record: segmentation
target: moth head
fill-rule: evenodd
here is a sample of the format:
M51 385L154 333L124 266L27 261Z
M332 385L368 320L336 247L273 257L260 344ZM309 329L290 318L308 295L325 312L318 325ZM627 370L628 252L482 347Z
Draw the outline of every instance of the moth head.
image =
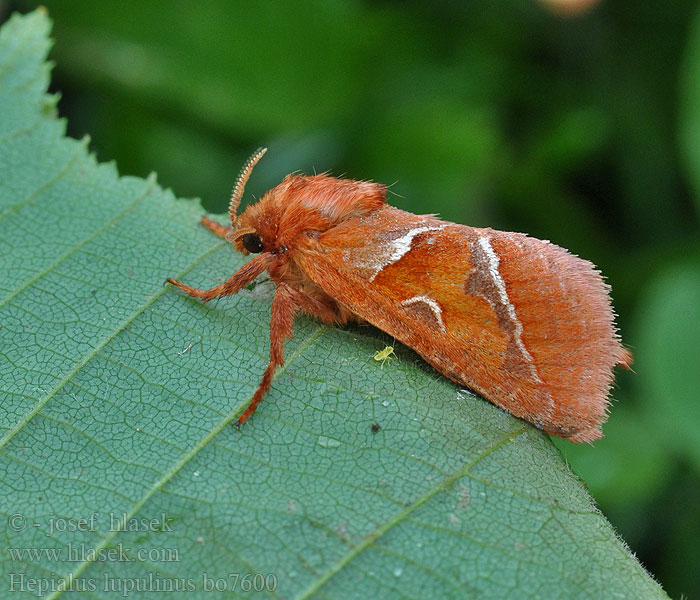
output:
M267 150L267 148L259 148L251 155L243 166L237 178L234 186L232 192L229 205L229 216L233 229L227 236L227 240L233 243L237 249L245 254L262 252L264 248L264 243L262 238L255 228L242 224L238 213L238 209L248 180L254 167Z

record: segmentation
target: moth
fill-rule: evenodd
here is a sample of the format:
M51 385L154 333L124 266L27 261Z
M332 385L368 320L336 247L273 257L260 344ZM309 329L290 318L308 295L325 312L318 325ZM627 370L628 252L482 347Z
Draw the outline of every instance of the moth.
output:
M338 326L350 322L369 323L413 349L440 373L548 433L576 442L589 442L601 437L609 403L608 397L616 364L629 368L633 357L622 345L615 326L608 286L593 265L556 245L521 234L449 223L431 215L415 215L386 204L386 187L378 183L335 178L325 174L311 176L291 174L238 215L239 204L251 172L267 149L258 149L245 164L236 180L229 206L230 227L223 226L204 216L201 223L245 255L256 255L225 282L210 289L198 289L172 279L166 281L203 302L237 293L266 270L276 286L271 306L270 360L251 402L235 423L239 426L250 417L270 387L277 367L283 364L283 343L292 336L294 317L300 312Z

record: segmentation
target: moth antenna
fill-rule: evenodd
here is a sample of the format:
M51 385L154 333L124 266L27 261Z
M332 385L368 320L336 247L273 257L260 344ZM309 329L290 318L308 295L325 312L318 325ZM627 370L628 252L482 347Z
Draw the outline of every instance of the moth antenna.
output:
M252 227L244 227L246 228L241 228L234 231L231 231L227 233L225 238L228 242L232 243L249 233L255 233L255 229Z
M237 222L237 213L244 191L246 184L254 167L267 150L267 148L258 148L250 157L243 166L236 180L231 196L229 206L229 216L232 224L235 229Z

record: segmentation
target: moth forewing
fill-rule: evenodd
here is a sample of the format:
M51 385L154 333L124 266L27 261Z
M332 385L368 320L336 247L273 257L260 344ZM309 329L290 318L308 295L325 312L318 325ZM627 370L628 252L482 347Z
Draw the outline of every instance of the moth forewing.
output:
M629 366L632 356L621 345L615 326L607 285L592 264L553 244L523 235L448 223L429 215L413 215L385 204L385 186L376 183L338 179L325 175L291 175L239 215L238 206L252 168L265 151L261 148L247 162L237 180L229 209L231 227L223 227L204 217L202 223L246 254L258 254L223 284L204 291L171 279L167 280L192 296L206 300L235 293L266 269L276 287L271 309L270 336L270 362L249 405L236 422L241 425L254 411L271 384L277 366L283 364L283 344L292 334L294 317L299 311L326 322L341 325L349 321L366 321L415 350L444 376L483 395L486 399L550 433L578 442L600 438L615 365Z

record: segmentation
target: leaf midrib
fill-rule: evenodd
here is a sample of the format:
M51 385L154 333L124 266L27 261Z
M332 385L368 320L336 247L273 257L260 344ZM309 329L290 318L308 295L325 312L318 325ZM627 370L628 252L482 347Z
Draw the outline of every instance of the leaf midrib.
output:
M251 399L246 399L229 412L225 417L202 438L153 484L145 494L126 512L118 527L108 533L95 548L94 556L99 556L101 550L107 548L114 538L120 533L127 522L132 519L151 497L161 489L226 427L235 419ZM275 380L288 369L291 364L329 328L324 325L319 325L315 332L309 336L285 362L284 366L277 369ZM95 560L85 560L76 567L77 568L62 579L63 583L59 585L57 591L50 595L49 599L57 598L65 591L70 591L69 581L76 580ZM212 252L208 251L204 257ZM159 296L165 292L159 292Z
M19 202L8 207L4 212L0 213L0 221L19 211L20 209L29 204L40 194L56 182L60 180L64 175L70 171L76 162L85 156L85 152L86 142L80 142L77 146L76 151L61 169L50 178L44 182L30 194L25 198Z
M168 288L164 286L146 300L147 301L134 311L108 334L69 371L48 392L44 399L39 401L25 416L12 427L0 441L0 451L4 448L11 440L72 378L108 344L113 340L153 304L166 292ZM191 263L189 267L180 274L179 278L187 274L211 255L223 247L224 242L214 246Z
M481 461L506 444L519 436L524 434L530 429L529 425L523 425L517 429L510 431L494 442L473 459L429 489L414 502L405 508L396 515L363 539L363 541L353 547L323 574L318 578L300 594L296 596L297 600L305 600L315 594L329 581L357 556L396 526L401 523L416 510L422 506L438 493L447 489L460 479L468 475L471 470Z

